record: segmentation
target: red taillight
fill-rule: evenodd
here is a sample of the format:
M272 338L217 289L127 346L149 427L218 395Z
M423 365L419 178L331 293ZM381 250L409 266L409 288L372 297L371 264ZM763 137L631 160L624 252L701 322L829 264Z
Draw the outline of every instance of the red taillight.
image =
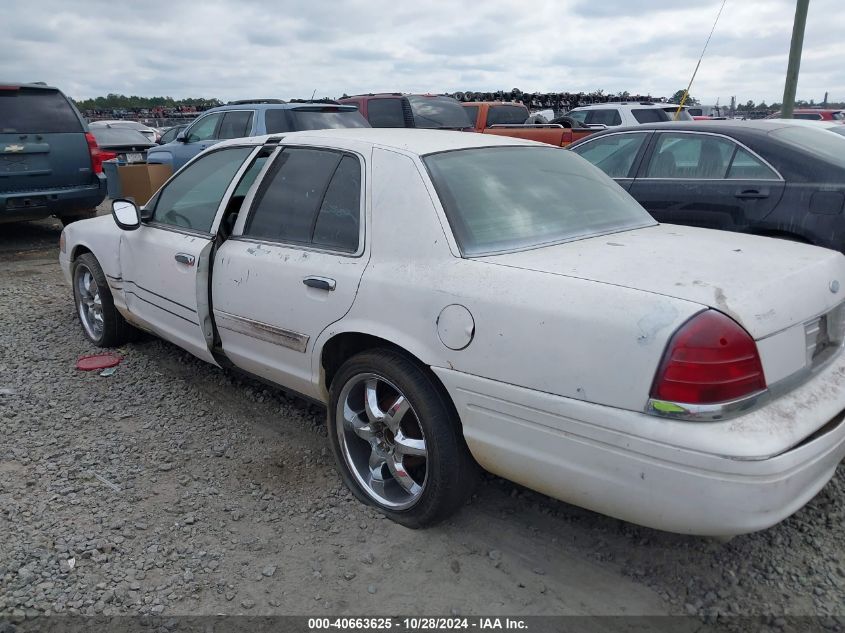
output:
M698 404L712 404L735 400L765 389L766 383L756 343L742 327L725 315L713 310L708 310L691 319L676 332L670 341L654 380L651 397L655 399L677 403Z
M93 171L98 174L103 172L103 168L102 164L103 158L102 153L98 146L96 139L89 131L85 135L88 145L91 161Z
M103 161L111 160L117 158L118 154L114 152L109 151L100 149L99 151L101 163Z

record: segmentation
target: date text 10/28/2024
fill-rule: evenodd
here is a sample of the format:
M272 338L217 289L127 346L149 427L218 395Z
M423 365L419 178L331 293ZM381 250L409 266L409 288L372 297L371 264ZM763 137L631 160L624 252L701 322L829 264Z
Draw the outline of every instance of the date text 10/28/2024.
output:
M330 630L364 630L425 631L465 630L527 630L528 626L524 620L516 618L498 617L475 617L471 618L455 617L450 618L440 617L410 617L406 618L376 617L371 618L363 617L339 617L337 618L309 618L308 627L309 631Z

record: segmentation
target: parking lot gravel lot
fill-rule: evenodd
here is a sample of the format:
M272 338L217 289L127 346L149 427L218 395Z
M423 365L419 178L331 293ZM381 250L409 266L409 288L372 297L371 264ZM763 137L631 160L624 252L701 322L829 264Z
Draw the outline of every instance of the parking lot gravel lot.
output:
M111 614L568 614L696 614L701 616L763 614L775 628L785 615L842 615L845 611L845 479L842 469L816 499L778 527L724 543L644 529L562 503L493 477L486 477L470 503L454 519L426 531L413 531L392 523L350 496L335 471L325 436L324 411L284 393L203 363L168 343L147 337L118 350L124 359L111 377L74 369L78 356L95 352L80 331L70 293L55 262L60 225L48 222L0 226L0 611L0 616L19 621L50 613Z

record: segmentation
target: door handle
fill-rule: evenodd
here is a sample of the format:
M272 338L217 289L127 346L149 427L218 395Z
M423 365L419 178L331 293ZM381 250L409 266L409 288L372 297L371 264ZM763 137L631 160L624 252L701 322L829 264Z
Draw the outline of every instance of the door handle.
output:
M175 256L175 261L182 264L189 266L193 266L195 262L195 257L192 255L184 253L177 253Z
M748 189L743 190L739 190L734 196L741 199L763 199L769 197L769 192L764 190Z
M304 279L303 280L304 285L314 288L329 291L335 290L336 286L336 280L324 277L311 276Z

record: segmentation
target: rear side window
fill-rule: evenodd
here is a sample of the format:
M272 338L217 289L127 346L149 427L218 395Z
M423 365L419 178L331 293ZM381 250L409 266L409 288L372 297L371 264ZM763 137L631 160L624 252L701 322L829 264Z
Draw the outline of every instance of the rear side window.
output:
M336 250L347 252L354 252L358 250L360 209L361 179L361 171L359 160L349 155L343 157L333 176L321 205L313 232L313 244Z
M499 124L513 125L514 124L524 124L529 115L526 108L518 106L508 106L492 106L488 109L487 122L488 126Z
M405 127L405 121L401 99L392 99L381 98L369 100L367 104L368 119L371 126L379 128L396 128Z
M823 115L815 113L794 113L792 117L796 119L813 120L821 120Z
M732 179L758 179L775 180L779 179L777 174L757 157L740 147L738 147L728 172L727 178Z
M371 127L357 109L341 109L329 107L318 108L311 109L293 109L289 111L293 124L293 131L331 129L354 128Z
M244 232L244 236L307 245L314 245L340 251L353 252L357 250L360 215L360 162L352 156L328 150L294 148L283 151L271 167L259 190Z
M68 101L62 94L54 90L20 88L22 89L0 90L0 133L39 133L43 134L62 133L78 133L83 131L82 124Z
M725 179L736 145L731 141L710 135L662 133L648 168L647 177L651 178L712 179Z
M667 113L660 109L656 108L640 108L631 110L632 114L638 123L643 124L659 122L663 122L672 119Z
M253 111L232 111L224 114L217 136L218 139L229 139L249 136L251 132L253 115Z

